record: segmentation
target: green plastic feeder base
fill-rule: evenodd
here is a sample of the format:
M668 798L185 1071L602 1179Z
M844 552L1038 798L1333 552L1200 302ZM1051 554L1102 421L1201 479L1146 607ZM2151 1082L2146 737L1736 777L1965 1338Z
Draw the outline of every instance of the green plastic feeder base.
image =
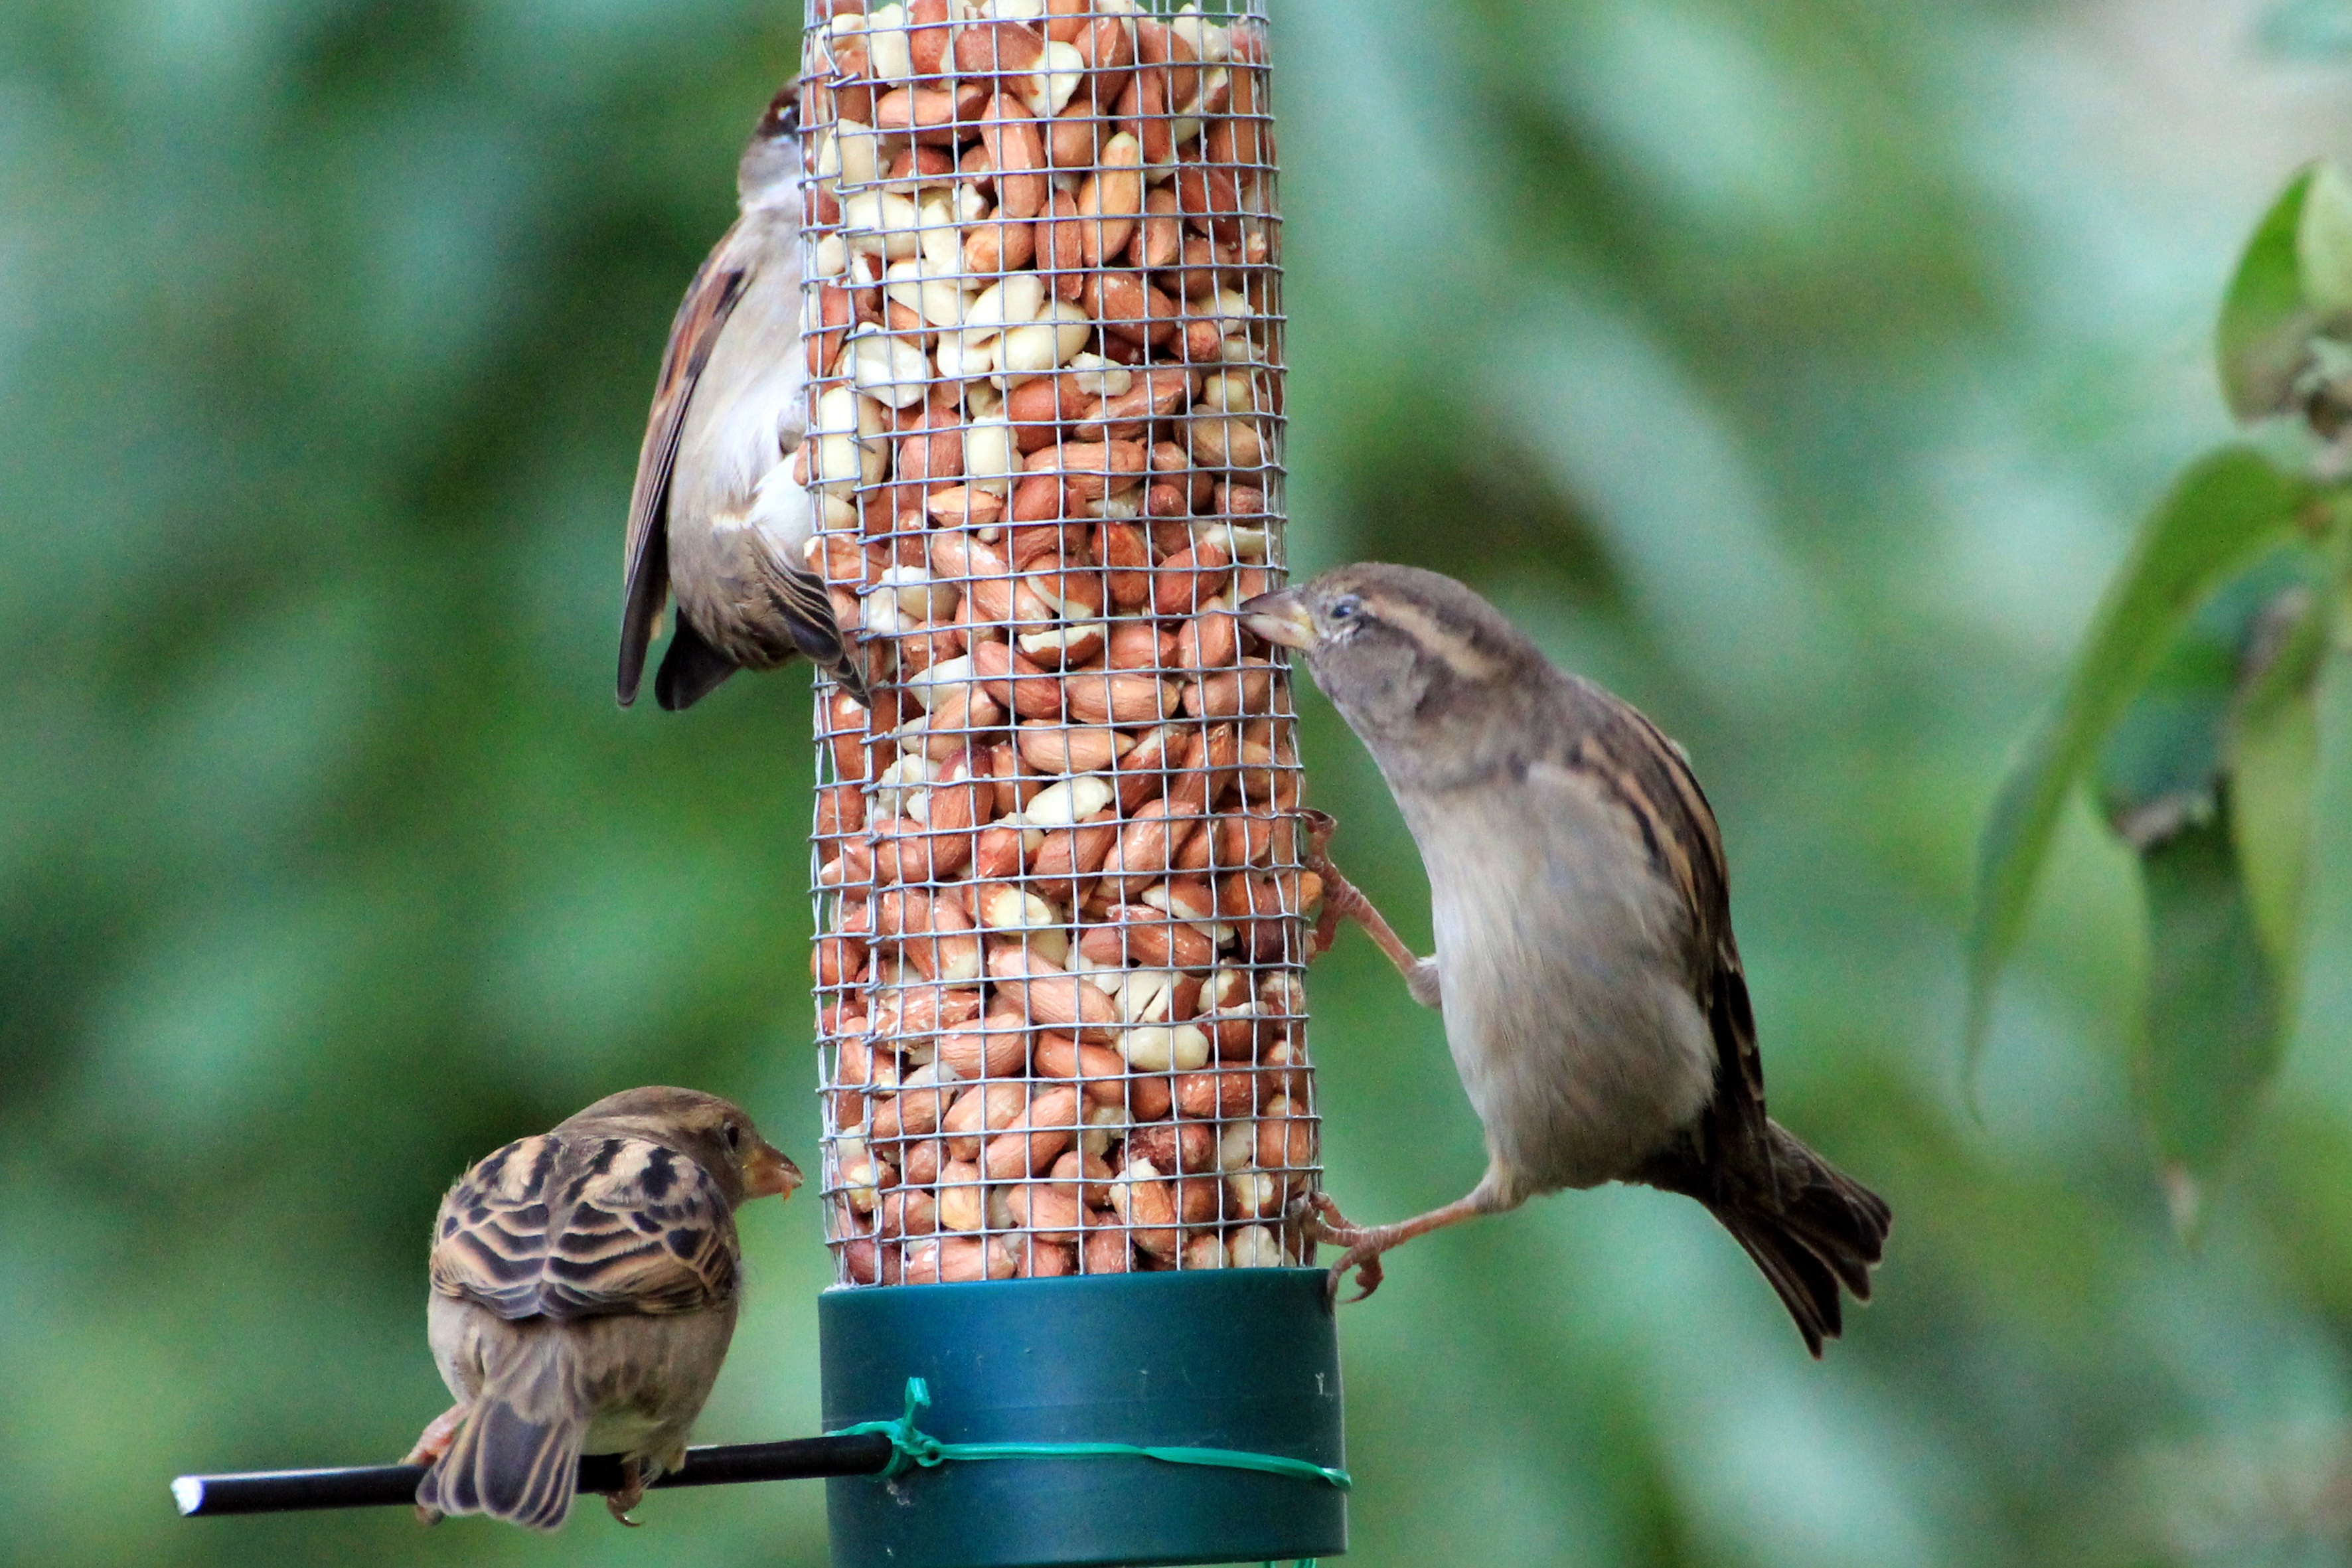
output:
M1233 1449L1343 1468L1342 1405L1336 1329L1322 1268L1246 1268L829 1290L819 1300L824 1429L900 1416L909 1377L925 1379L932 1401L919 1426L942 1442L1091 1442ZM826 1482L832 1561L839 1568L1031 1568L1245 1562L1337 1555L1346 1549L1345 1493L1320 1480L1122 1456L961 1459L889 1479L840 1478Z

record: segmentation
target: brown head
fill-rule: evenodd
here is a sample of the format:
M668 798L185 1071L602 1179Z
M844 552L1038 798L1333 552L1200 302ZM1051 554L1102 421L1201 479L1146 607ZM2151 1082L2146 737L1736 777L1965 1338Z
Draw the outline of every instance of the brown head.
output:
M1443 785L1451 773L1490 766L1493 745L1508 739L1513 724L1564 679L1504 616L1470 589L1447 576L1418 568L1379 563L1360 563L1334 569L1305 584L1255 598L1239 606L1245 626L1260 637L1303 651L1309 672L1393 781Z
M554 1130L558 1134L587 1133L643 1139L696 1161L717 1182L732 1207L764 1195L789 1196L803 1179L793 1162L762 1140L747 1113L729 1100L693 1089L649 1085L607 1096L566 1120Z
M769 103L739 162L738 178L739 202L743 209L798 203L803 164L799 135L798 79L782 89Z

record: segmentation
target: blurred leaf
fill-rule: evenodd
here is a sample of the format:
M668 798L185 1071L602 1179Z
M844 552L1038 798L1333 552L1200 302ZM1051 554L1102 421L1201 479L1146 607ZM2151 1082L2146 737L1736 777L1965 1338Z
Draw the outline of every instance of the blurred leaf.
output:
M2150 972L2137 1072L2175 1221L2184 1237L2194 1233L2206 1183L2231 1152L2290 1037L2316 734L2310 680L2325 644L2318 613L2325 568L2317 552L2298 542L2275 550L2219 588L2185 623L2117 723L2099 760L2099 795L2111 826L2140 856L2149 928Z
M1969 945L1969 991L1964 1044L1971 1072L1984 1038L1994 983L2021 935L2032 889L2069 792L2146 680L2182 622L2230 570L2285 531L2310 489L2249 447L2232 446L2195 464L2146 523L2095 617L2093 628L2056 711L2042 726L1997 795L1979 845L1975 909Z
M2179 629L2116 721L2098 757L2094 781L2100 809L2115 832L2136 849L2142 849L2215 814L2230 711L2238 682L2241 652L2263 604L2280 590L2279 565L2286 552L2278 551L2215 591Z
M2245 422L2286 409L2310 354L2310 341L2331 315L2352 307L2352 189L2330 165L2315 163L2298 173L2263 218L2243 254L2227 291L2217 332L2217 355L2225 400L2233 416Z
M2279 1064L2285 1040L2276 973L2263 949L2224 816L2218 816L2151 847L2141 858L2149 928L2149 980L2139 1079L2177 1226L2192 1234L2200 1215L2204 1187L2246 1128L2266 1081Z
M2297 255L2305 294L2314 310L2329 318L2352 310L2352 185L2332 163L2322 163L2313 176L2296 234Z
M2255 644L2227 743L2231 829L2259 935L2275 970L2290 983L2301 970L2305 903L2319 741L2315 684L2330 639L2336 599L2324 580L2296 584L2271 601L2253 630ZM2281 1014L2292 1029L2293 991L2282 999Z
M2219 785L2232 756L2236 731L2252 715L2266 725L2308 689L2322 646L2311 610L2319 600L2326 568L2317 552L2297 540L2273 549L2211 593L2186 620L2116 722L2099 756L2095 781L2101 809L2116 833L2136 848L2144 848L2191 822L2202 822L2218 808Z

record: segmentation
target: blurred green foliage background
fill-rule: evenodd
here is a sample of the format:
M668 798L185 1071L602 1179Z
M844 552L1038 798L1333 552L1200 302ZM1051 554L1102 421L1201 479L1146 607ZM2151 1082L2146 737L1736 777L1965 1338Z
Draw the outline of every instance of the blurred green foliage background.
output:
M2352 9L2321 0L1968 0L1932 7L1847 0L1283 0L1275 17L1289 270L1294 552L1307 567L1380 555L1463 574L1686 742L1721 814L1777 1114L1890 1197L1899 1216L1876 1302L1815 1367L1738 1250L1690 1204L1642 1191L1567 1195L1416 1245L1344 1323L1356 1562L1722 1565L2334 1563L2352 1548L2352 887L2320 888L2301 1042L2195 1253L2175 1242L2150 1173L2126 1064L2143 958L2130 858L2078 808L1997 1018L1978 1120L1960 1093L1957 1036L1971 845L2008 749L2048 696L2135 520L2188 456L2223 432L2206 332L2241 238L2295 163L2352 146ZM7 1562L822 1562L821 1493L803 1484L656 1497L636 1533L586 1512L553 1542L467 1521L425 1533L398 1513L179 1523L163 1484L176 1470L388 1459L445 1401L422 1341L424 1233L441 1188L470 1158L618 1086L670 1079L734 1094L803 1158L814 1152L802 847L810 775L803 678L740 680L684 718L611 703L621 523L656 357L685 279L730 216L734 151L793 55L798 8L772 0L13 0L0 10L0 1342ZM1359 1217L1400 1216L1466 1190L1482 1157L1434 1021L1350 938L1314 984L1331 1187ZM814 1295L827 1274L812 1203L746 1215L754 1295L701 1437L744 1441L814 1430ZM1314 796L1343 816L1342 861L1423 941L1419 868L1370 767L1320 699L1303 694Z

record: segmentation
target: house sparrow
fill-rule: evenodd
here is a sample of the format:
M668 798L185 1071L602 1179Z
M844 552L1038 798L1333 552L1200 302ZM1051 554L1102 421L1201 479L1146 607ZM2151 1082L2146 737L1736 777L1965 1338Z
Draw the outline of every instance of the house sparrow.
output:
M1331 1287L1353 1267L1365 1295L1380 1283L1381 1252L1454 1221L1513 1208L1535 1194L1624 1180L1696 1197L1733 1234L1778 1292L1814 1356L1841 1330L1840 1285L1864 1300L1891 1220L1887 1205L1768 1118L1752 1014L1729 919L1726 865L1717 823L1682 752L1633 708L1595 685L1558 669L1496 609L1454 580L1415 568L1364 563L1243 604L1244 626L1271 642L1303 650L1311 676L1372 753L1418 845L1431 886L1436 956L1418 960L1354 889L1325 868L1328 901L1367 925L1424 1004L1441 1008L1456 1068L1486 1132L1489 1168L1466 1198L1397 1225L1353 1226L1324 1200L1318 1228L1345 1250Z
M802 341L802 172L796 89L789 86L771 102L738 166L740 216L698 270L674 321L641 453L629 521L617 691L623 707L634 701L666 594L675 592L680 614L655 682L664 710L685 710L740 668L772 669L799 653L827 668L863 702L866 686L820 578L807 569L803 554L813 531L809 496L785 466L804 437L806 371Z
M710 1391L730 1341L738 1309L740 1251L732 1210L753 1197L790 1194L803 1178L794 1163L761 1140L746 1113L727 1100L689 1089L650 1086L609 1095L543 1134L513 1142L476 1163L453 1187L440 1206L429 1263L428 1337L442 1376L458 1403L429 1425L404 1463L431 1465L415 1495L420 1519L479 1512L538 1530L556 1530L568 1516L581 1453L624 1453L627 1484L606 1505L623 1523L649 1482L682 1461L688 1430Z

